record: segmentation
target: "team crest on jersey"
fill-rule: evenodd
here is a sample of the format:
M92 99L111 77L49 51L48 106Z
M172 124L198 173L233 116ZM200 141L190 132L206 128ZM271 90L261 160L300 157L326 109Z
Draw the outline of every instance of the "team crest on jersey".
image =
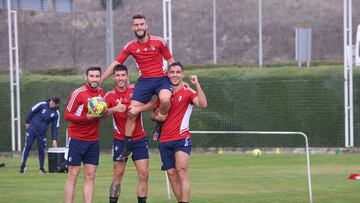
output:
M50 116L51 118L55 116L54 112L53 114L52 112Z
M155 47L154 46L150 46L151 51L152 50L155 50Z
M43 109L42 112L42 114L45 114L46 113L46 109Z
M139 53L140 51L140 49L138 49L137 48L136 53Z

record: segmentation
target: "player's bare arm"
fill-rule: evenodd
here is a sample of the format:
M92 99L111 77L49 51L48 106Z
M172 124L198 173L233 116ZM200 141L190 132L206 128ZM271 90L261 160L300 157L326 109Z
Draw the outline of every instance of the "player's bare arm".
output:
M198 107L199 108L206 108L207 106L207 101L206 96L203 90L202 89L200 84L196 75L191 75L189 78L191 83L196 87L198 95L198 97L194 98L193 101L194 105Z
M52 142L52 146L55 148L57 148L58 144L57 146L57 140L53 140Z
M101 83L106 80L112 75L113 69L115 65L120 64L119 62L115 60L113 63L108 66L106 70L101 77L100 83Z
M167 60L168 64L170 65L175 62L174 58L171 58Z

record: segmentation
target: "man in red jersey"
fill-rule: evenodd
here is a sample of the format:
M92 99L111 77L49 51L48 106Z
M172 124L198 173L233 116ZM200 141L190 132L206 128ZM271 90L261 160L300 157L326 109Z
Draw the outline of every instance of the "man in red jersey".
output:
M109 66L102 77L102 81L107 79L110 76L115 65L123 63L129 55L132 55L136 63L139 70L139 77L137 81L130 105L131 106L136 107L141 106L148 102L155 93L160 100L160 105L159 112L156 116L158 121L165 121L170 105L170 101L172 93L171 88L163 58L170 64L174 62L174 60L165 42L161 37L150 35L148 33L148 27L145 16L142 14L135 14L132 19L132 30L134 31L136 38L127 43L120 53L116 60ZM125 140L124 145L125 149L122 155L123 158L128 156L131 152L128 148L133 133L135 128L136 118L139 115L129 115L126 123L125 134Z
M128 71L127 67L121 64L116 64L113 69L113 74L112 78L115 84L115 88L112 90L106 93L105 98L108 108L106 115L113 115L114 134L113 141L113 164L114 170L112 182L110 186L109 197L109 203L116 203L120 195L121 189L121 181L125 171L126 163L127 159L123 160L120 154L124 151L125 129L125 125L128 115L129 106L134 89L133 85L129 84ZM130 149L132 152L132 158L136 167L138 175L137 195L138 203L146 203L148 188L148 172L149 164L148 160L149 156L148 149L148 140L144 131L142 123L141 113L137 118L134 132L132 135L132 141L130 144ZM149 107L153 104L149 102L141 107Z
M162 168L166 170L174 193L179 202L189 202L190 196L190 183L188 175L189 159L192 143L189 126L189 122L193 105L199 108L207 108L207 102L205 94L202 89L196 75L190 75L190 82L196 87L197 92L192 89L182 81L184 77L183 67L180 62L174 62L169 66L168 75L173 89L173 93L171 101L171 106L167 118L163 124L160 139L159 149L162 162ZM153 119L156 119L155 114L152 114Z
M101 67L91 67L86 70L86 81L87 83L73 91L70 95L67 104L64 116L65 120L69 121L68 128L68 134L70 138L67 162L68 166L68 177L64 187L65 203L73 203L75 196L75 187L80 170L81 162L83 162L84 166L83 199L85 203L91 203L93 198L93 192L96 169L99 162L99 155L100 151L99 142L99 126L100 116L89 115L87 107L88 101L93 97L99 96L103 97L104 93L103 89L98 87L100 82L101 74Z

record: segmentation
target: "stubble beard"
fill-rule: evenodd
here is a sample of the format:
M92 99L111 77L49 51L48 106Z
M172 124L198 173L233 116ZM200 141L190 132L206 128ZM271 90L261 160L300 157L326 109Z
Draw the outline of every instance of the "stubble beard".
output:
M135 35L139 40L143 40L147 34L147 32L145 29L142 35L138 35L136 31L134 31Z
M88 82L88 84L91 88L96 89L99 85L99 83L93 82ZM92 84L96 83L95 88Z

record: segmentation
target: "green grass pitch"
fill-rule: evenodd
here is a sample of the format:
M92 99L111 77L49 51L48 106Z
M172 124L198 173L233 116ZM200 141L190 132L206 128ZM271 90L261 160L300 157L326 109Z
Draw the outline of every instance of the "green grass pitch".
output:
M304 154L264 154L259 158L255 158L251 154L239 153L226 153L222 154L208 153L193 153L191 157L190 176L192 188L192 195L191 202L200 203L240 203L267 203L271 202L292 203L309 202L309 198L306 165L306 158ZM42 175L38 174L38 162L37 157L29 157L27 171L24 175L19 175L20 157L0 157L0 162L5 162L6 166L0 169L0 202L26 203L59 203L64 202L63 195L63 186L66 179L66 174L56 173ZM360 173L359 162L359 155L355 154L349 155L316 155L311 155L311 164L313 195L313 202L318 203L337 203L352 203L359 202L360 190L360 181L348 180L347 177L352 173ZM165 174L159 170L160 166L159 153L151 153L148 203L169 203L167 196ZM108 202L108 190L112 175L111 154L102 154L97 173L95 186L94 199L96 203ZM128 164L123 181L120 202L132 203L137 201L135 192L137 180L135 169L132 162L128 162ZM82 202L82 175L78 180L76 198L75 202ZM172 202L176 202L172 195Z

